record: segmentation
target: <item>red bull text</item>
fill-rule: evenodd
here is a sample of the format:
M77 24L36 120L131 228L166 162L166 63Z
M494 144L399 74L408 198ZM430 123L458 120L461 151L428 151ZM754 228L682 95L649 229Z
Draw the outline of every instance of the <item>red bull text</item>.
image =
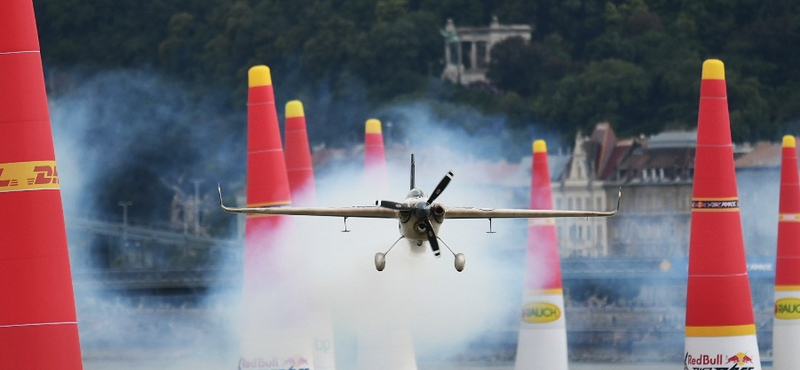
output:
M712 355L704 354L694 356L688 353L685 354L684 365L684 370L754 370L755 367L746 365L753 363L753 359L744 353L739 352L738 354L728 356L721 354Z

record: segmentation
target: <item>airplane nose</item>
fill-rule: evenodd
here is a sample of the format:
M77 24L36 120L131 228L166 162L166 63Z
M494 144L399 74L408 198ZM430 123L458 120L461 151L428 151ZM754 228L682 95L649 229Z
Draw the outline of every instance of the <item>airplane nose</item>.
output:
M430 205L424 202L420 202L416 204L414 211L414 215L419 219L428 219L431 213L431 209Z

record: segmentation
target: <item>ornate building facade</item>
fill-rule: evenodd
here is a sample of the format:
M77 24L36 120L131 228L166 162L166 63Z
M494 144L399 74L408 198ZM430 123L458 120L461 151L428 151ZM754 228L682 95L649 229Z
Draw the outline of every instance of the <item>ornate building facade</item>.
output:
M571 219L558 220L560 245L564 256L602 257L606 256L633 257L685 256L688 246L689 224L696 132L667 132L652 136L619 140L608 122L598 123L589 137L579 133L576 137L572 158L553 184L556 208L601 210L615 208L618 191L622 191L620 212L613 218Z
M553 192L554 208L568 210L605 210L609 204L606 191L603 187L603 182L598 180L594 174L594 167L587 151L587 143L589 139L580 133L576 137L571 157L567 163L561 175L551 186ZM556 220L557 230L561 254L567 256L599 257L608 255L608 218L561 218Z
M578 134L570 157L562 168L553 170L552 188L556 209L578 209L601 210L615 208L618 190L622 190L620 211L615 217L599 219L558 219L559 241L562 256L590 257L634 257L639 258L686 257L688 252L694 161L696 142L696 131L668 131L651 136L620 140L606 122L597 124L590 136ZM753 146L734 146L734 152L743 220L753 227L745 228L745 236L749 250L763 256L774 244L767 236L775 233L770 227L774 212L768 209L777 207L777 190L764 187L777 180L780 155L780 145L772 143L759 143Z
M441 32L444 38L445 64L442 79L465 85L487 82L486 74L491 58L491 49L496 43L511 37L520 37L527 41L531 39L533 28L529 25L501 25L495 16L489 27L456 27L452 19L448 19L444 30Z

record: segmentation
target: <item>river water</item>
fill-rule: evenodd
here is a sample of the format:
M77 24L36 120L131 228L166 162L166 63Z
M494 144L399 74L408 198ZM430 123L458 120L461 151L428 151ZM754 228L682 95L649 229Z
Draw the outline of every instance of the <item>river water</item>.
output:
M176 360L138 360L133 362L116 359L90 359L84 361L84 370L237 370L235 365L227 366L217 363L210 363L206 361ZM683 370L683 364L646 364L614 363L570 363L569 370ZM495 365L467 364L437 363L422 363L418 365L418 370L513 370L513 364ZM762 366L762 369L771 369L771 366Z

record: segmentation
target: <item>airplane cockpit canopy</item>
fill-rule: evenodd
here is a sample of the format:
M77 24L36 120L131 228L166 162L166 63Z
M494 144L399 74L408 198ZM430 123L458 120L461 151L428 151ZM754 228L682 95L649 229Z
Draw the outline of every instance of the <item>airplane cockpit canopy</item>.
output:
M407 195L407 198L427 198L427 196L421 189L416 188L412 189L411 189Z

